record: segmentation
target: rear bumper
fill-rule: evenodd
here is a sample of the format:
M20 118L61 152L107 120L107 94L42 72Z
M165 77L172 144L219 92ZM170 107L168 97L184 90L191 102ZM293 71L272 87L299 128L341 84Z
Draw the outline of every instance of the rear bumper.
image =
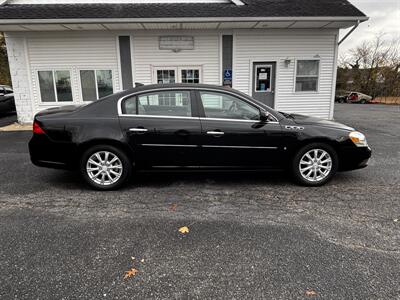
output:
M369 160L372 154L372 150L368 147L349 147L341 150L339 154L339 171L347 171L359 169L364 168L368 166Z
M76 168L77 164L75 157L76 149L74 145L70 143L56 142L52 141L45 135L35 135L35 133L29 143L29 151L31 160L34 165L41 167L60 169L72 169Z

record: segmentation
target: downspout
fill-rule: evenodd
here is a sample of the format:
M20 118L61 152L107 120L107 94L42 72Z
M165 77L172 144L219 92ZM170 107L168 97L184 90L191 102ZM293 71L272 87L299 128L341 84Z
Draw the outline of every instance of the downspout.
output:
M343 42L356 30L360 23L360 20L358 20L356 25L354 25L350 31L338 42L338 46L339 45Z

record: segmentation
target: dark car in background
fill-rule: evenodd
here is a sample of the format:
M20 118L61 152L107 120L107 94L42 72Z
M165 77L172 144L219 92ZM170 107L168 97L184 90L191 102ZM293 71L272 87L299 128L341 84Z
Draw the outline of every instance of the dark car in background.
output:
M223 169L227 170L242 169L289 170L300 184L311 186L319 186L329 181L336 172L362 168L367 166L371 153L364 135L345 125L308 116L278 112L242 93L229 88L208 85L190 84L166 84L140 87L109 96L86 106L67 106L45 110L34 117L33 136L29 144L31 159L35 165L44 167L77 169L91 187L101 190L116 189L126 182L133 171L148 170L208 170Z
M2 85L0 85L0 114L5 113L15 112L15 107L14 94L12 88L8 86Z

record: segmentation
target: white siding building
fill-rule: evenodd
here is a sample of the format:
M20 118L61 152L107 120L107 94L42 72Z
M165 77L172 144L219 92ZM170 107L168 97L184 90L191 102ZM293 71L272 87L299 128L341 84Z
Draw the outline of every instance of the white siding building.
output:
M278 110L311 115L328 119L333 117L339 29L355 26L360 22L367 20L366 16L345 0L236 0L66 0L3 0L0 6L0 31L5 31L11 73L19 121L24 123L31 122L35 113L54 106L88 103L108 94L133 87L137 83L144 84L182 82L227 85L246 93Z

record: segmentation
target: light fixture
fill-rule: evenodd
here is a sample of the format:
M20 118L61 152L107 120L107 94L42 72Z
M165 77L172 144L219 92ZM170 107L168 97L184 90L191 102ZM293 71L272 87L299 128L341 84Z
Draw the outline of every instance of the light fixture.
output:
M290 63L291 63L291 59L287 57L284 61L285 66L286 68L289 67Z

